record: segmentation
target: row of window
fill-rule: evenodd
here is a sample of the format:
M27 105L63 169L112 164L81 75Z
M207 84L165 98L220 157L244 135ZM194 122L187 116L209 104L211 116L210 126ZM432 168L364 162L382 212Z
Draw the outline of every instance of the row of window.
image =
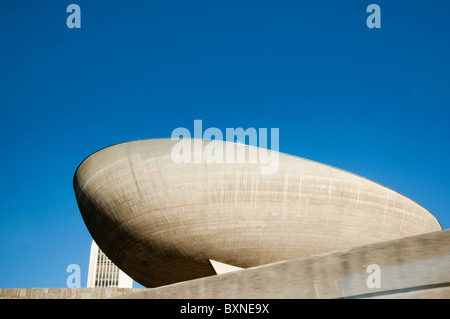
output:
M112 280L114 281L109 280L105 280L97 281L96 279L95 283L95 287L108 287L112 286L114 287L118 286L118 280Z
M105 287L118 286L119 269L116 265L112 263L106 255L100 250L97 256L97 269L96 274L95 287Z

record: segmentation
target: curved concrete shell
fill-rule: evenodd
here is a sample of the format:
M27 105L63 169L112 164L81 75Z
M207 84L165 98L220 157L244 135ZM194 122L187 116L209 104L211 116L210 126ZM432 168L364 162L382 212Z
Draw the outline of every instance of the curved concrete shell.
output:
M359 176L319 163L280 153L269 152L278 156L277 172L264 172L262 162L250 162L248 156L245 163L232 162L228 163L175 163L172 151L179 141L168 139L152 139L124 143L105 148L91 155L80 164L74 176L74 189L82 216L94 240L115 264L143 286L153 287L215 274L209 259L244 268L419 234L443 229L435 217L421 206L399 193ZM200 141L204 147L192 150L192 159L208 145L224 146L231 143ZM230 144L247 152L261 149L238 144Z

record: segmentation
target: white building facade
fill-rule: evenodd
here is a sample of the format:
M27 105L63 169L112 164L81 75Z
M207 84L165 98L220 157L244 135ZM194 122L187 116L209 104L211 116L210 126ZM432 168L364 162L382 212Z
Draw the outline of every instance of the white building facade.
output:
M132 288L133 284L133 279L127 275L116 266L101 250L93 240L91 247L89 264L87 286L88 288L105 287Z

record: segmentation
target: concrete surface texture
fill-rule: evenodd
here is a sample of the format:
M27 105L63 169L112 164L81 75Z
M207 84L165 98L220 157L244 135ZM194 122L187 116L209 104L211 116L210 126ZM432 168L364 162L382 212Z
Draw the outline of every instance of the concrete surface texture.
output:
M106 288L0 288L0 299L101 299L110 298L142 290L139 288L125 288L110 287Z
M297 259L290 260L193 280L151 289L145 289L116 298L153 299L289 299L374 298L392 299L411 298L429 299L431 298L450 299L450 230L445 230L383 242Z
M251 162L248 155L244 164L237 161L221 163L179 163L174 160L172 151L179 141L168 139L150 139L117 144L94 153L81 163L74 176L74 188L80 211L87 227L96 243L116 265L138 282L147 287L156 287L216 274L209 259L238 267L247 268L344 249L441 230L440 224L431 213L410 199L390 189L354 174L316 162L277 152L277 172L266 172L261 161ZM192 156L202 156L203 150L213 141L200 141L202 148L191 148ZM235 143L236 152L242 149L247 155L255 148Z

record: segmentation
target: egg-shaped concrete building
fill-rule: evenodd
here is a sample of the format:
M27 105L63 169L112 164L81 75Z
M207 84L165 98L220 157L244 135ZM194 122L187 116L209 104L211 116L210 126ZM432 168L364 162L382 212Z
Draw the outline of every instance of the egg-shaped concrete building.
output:
M245 268L347 248L440 230L441 226L433 215L414 201L386 187L354 174L316 162L273 151L266 152L277 155L276 170L267 171L262 168L268 163L249 161L250 156L244 161L207 161L203 152L212 143L225 148L230 145L247 153L262 150L255 147L217 141L200 141L202 148L193 148L190 154L194 160L190 162L174 160L174 150L181 141L168 139L152 139L123 143L105 148L87 157L79 166L74 177L74 190L83 219L94 240L113 262L136 281L147 287L154 287L216 274L209 260Z

